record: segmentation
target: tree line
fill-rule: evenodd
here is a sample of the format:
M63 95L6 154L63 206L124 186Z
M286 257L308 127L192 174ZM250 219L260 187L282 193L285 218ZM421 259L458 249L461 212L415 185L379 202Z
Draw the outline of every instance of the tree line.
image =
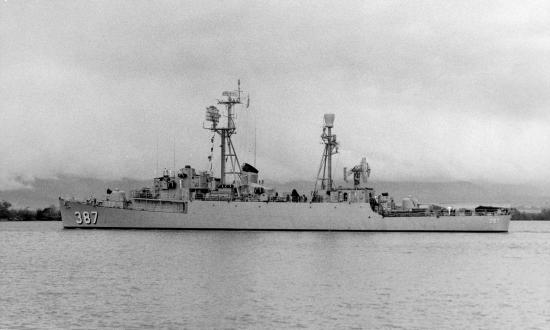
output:
M544 209L539 213L533 213L516 211L512 213L511 221L512 220L550 220L550 209Z
M35 220L44 221L61 220L61 215L59 209L54 205L41 209L37 209L35 210L27 208L21 209L15 209L11 208L12 204L7 201L3 200L0 203L0 221L4 220L17 221L37 221Z
M28 208L20 209L15 209L11 208L12 204L7 201L3 200L0 203L0 221L4 220L21 221L44 221L61 220L61 215L59 209L54 205L41 209L32 210ZM550 209L544 209L539 213L522 212L515 210L512 214L511 220L550 220Z

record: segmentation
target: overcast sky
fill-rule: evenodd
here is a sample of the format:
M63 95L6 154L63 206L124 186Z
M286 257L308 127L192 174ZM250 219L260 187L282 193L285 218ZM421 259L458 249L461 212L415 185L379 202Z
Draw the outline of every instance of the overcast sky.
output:
M33 178L51 178L63 174L109 178L150 178L158 167L172 167L175 139L177 168L189 164L199 169L207 167L211 133L203 129L204 109L221 97L221 91L234 89L238 78L251 97L250 109L238 109L240 128L235 141L242 162L253 162L254 127L257 127L257 166L264 177L278 181L315 178L322 151L320 137L323 113L336 113L335 130L341 145L334 174L340 178L342 166L353 166L365 155L372 168L371 178L381 180L457 180L523 183L550 182L550 6L548 1L231 1L26 1L0 0L0 190L31 185Z

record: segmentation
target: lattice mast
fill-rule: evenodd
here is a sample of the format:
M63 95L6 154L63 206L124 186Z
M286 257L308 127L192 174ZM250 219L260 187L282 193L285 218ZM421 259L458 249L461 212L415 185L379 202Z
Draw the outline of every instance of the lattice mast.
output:
M321 185L321 190L325 190L330 191L334 189L333 185L332 172L332 155L338 153L338 144L336 139L336 135L332 135L332 130L334 123L335 114L324 114L324 123L323 132L321 136L322 140L325 145L318 172L317 177L315 188L315 193L317 190L317 184L320 183Z
M234 111L236 105L241 104L241 97L240 80L238 80L238 89L234 91L225 91L221 94L225 99L218 99L218 104L225 106L227 121L223 127L219 125L221 116L219 109L214 106L209 106L206 110L206 121L211 123L210 127L204 127L220 135L221 141L220 180L222 185L227 184L226 177L228 175L233 175L234 182L236 183L240 182L241 168L238 157L231 139L231 136L236 133L236 128L234 119L235 115ZM229 169L227 168L228 162L230 167Z

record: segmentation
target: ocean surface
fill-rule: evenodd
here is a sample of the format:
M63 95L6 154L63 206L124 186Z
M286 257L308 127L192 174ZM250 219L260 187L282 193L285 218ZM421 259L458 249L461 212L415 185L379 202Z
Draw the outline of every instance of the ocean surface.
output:
M548 329L550 325L550 221L544 222L512 222L509 233L407 233L207 231L131 230L63 230L61 222L0 222L0 329L62 328L67 329L121 328L130 329L186 328L191 329L272 329L296 328L317 329L427 328L440 329Z

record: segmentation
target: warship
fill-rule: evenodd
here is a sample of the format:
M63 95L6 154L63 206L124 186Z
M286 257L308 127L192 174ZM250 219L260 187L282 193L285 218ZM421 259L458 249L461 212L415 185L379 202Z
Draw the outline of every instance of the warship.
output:
M378 194L367 185L371 169L365 158L349 169L344 167L343 179L347 186L336 186L333 177L332 158L338 151L339 144L333 131L335 114L325 114L321 138L324 148L313 189L307 196L294 190L290 193L280 193L264 184L256 167L248 163L241 164L231 137L236 133L236 112L238 108L248 107L249 99L241 89L239 80L237 89L223 92L217 103L221 110L214 106L207 107L203 127L213 133L209 159L210 169L200 171L188 165L178 170L164 170L162 175L154 178L151 186L131 191L128 196L124 191L107 189L107 195L100 200L95 198L79 201L72 198L59 198L63 228L124 228L147 229L242 230L344 231L508 232L511 215L510 208L495 206L481 206L468 208L419 203L417 199L410 197L397 201L386 192ZM215 175L212 169L215 136L220 136L220 176Z

